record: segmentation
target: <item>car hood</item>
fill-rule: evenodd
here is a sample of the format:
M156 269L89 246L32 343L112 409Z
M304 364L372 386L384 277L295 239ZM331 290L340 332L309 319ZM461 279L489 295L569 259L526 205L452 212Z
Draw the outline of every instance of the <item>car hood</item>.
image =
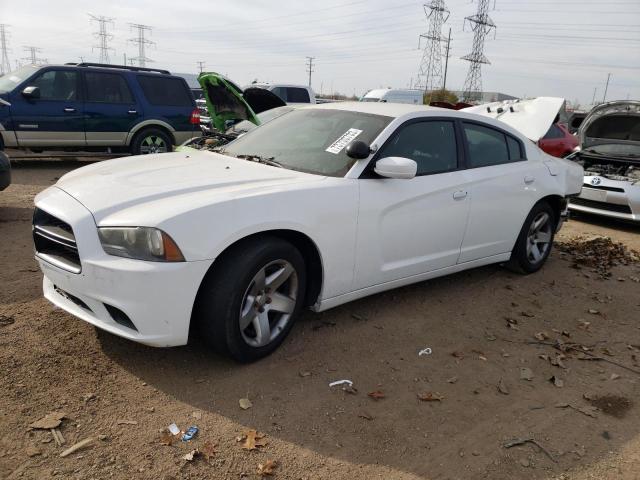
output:
M269 190L280 189L306 182L321 181L324 177L270 166L210 152L190 151L131 157L105 161L75 170L61 177L55 185L82 203L93 215L98 225L109 215L134 207L149 206L154 202L170 199L173 204L183 202L188 209L190 195L205 194L208 202L213 203L222 198L226 199L255 194Z
M248 88L243 90L225 77L215 72L199 74L198 81L202 87L208 111L214 128L223 133L226 129L226 121L248 120L257 125L261 124L256 114L273 108L286 105L286 103L270 91L258 88Z
M547 132L553 123L555 123L561 109L566 101L562 98L552 97L538 97L533 99L519 100L511 100L489 103L462 109L461 111L472 113L499 120L507 124L535 142L539 141Z
M582 123L578 133L582 151L592 154L605 156L626 157L640 159L640 101L615 101L602 104L592 109Z

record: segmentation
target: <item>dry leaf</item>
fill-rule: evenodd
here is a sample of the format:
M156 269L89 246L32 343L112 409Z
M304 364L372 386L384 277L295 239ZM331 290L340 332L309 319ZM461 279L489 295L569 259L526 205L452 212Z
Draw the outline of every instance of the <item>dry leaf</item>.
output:
M193 461L200 453L198 449L195 449L181 457L184 460L189 461Z
M446 380L448 382L446 383L455 384L458 380L458 379L457 375Z
M254 450L267 444L266 440L264 440L265 435L255 430L250 430L240 439L244 441L242 448L248 450Z
M247 398L241 398L239 401L239 405L241 409L246 410L252 407L253 406L251 401Z
M547 332L541 331L543 332L539 332L534 335L535 338L540 341L544 341L550 338Z
M385 394L381 391L380 390L376 390L368 393L368 396L375 400L377 400L385 398Z
M563 380L555 376L553 376L548 380L553 383L556 387L561 388L565 385L564 384Z
M215 449L217 446L217 444L214 444L207 440L201 448L200 451L205 457L207 461L217 453Z
M359 414L358 413L358 417L370 421L371 421L375 418L372 415L367 412L363 412Z
M533 314L529 312L524 311L519 314L524 317L531 318L535 317L535 314Z
M45 429L47 430L59 427L61 423L63 418L65 418L66 414L62 412L51 412L44 417L37 421L29 425L30 428L37 429Z
M504 379L500 379L497 385L497 388L500 394L509 395L510 392L509 391L507 386L503 380Z
M426 393L418 394L417 396L420 401L432 402L435 401L441 401L445 398L443 396L436 392L424 392Z
M159 442L162 445L166 446L170 446L172 445L175 438L170 432L166 431L163 431L161 435Z
M259 464L258 467L258 474L262 476L268 476L273 475L274 471L274 470L278 465L276 461L272 460L268 460L263 464Z
M451 353L452 356L459 359L463 359L464 357L464 353L459 351L455 351Z
M590 309L589 308L588 313L594 315L598 315L600 312L598 310L594 309Z

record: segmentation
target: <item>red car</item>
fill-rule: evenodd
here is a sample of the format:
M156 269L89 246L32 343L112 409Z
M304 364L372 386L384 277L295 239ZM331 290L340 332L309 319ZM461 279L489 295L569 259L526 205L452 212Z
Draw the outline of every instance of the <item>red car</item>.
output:
M555 123L550 128L543 138L540 139L538 143L539 147L548 154L553 156L562 158L572 153L579 144L578 137L570 133L564 125L559 123Z

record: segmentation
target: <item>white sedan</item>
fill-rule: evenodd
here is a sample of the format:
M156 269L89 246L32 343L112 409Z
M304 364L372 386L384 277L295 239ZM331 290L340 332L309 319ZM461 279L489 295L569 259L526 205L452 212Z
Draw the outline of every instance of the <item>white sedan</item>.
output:
M44 274L44 295L54 304L97 327L126 338L153 346L186 345L190 334L202 336L215 350L247 362L268 355L285 339L302 307L323 311L352 300L408 284L488 264L505 263L527 274L539 270L547 258L570 196L580 193L584 173L579 165L546 155L533 142L547 130L548 124L525 136L505 122L471 113L392 103L336 103L297 109L251 131L217 152L191 150L106 161L72 171L36 197L33 230L37 259Z

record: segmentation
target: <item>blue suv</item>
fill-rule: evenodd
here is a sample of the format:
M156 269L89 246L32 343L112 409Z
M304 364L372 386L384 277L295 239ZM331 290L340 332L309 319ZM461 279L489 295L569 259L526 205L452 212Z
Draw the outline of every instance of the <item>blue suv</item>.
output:
M0 148L27 148L36 152L45 149L84 150L127 150L136 155L171 151L173 145L178 145L195 136L200 136L199 113L191 91L183 78L172 75L166 70L88 63L39 66L25 66L0 77Z

